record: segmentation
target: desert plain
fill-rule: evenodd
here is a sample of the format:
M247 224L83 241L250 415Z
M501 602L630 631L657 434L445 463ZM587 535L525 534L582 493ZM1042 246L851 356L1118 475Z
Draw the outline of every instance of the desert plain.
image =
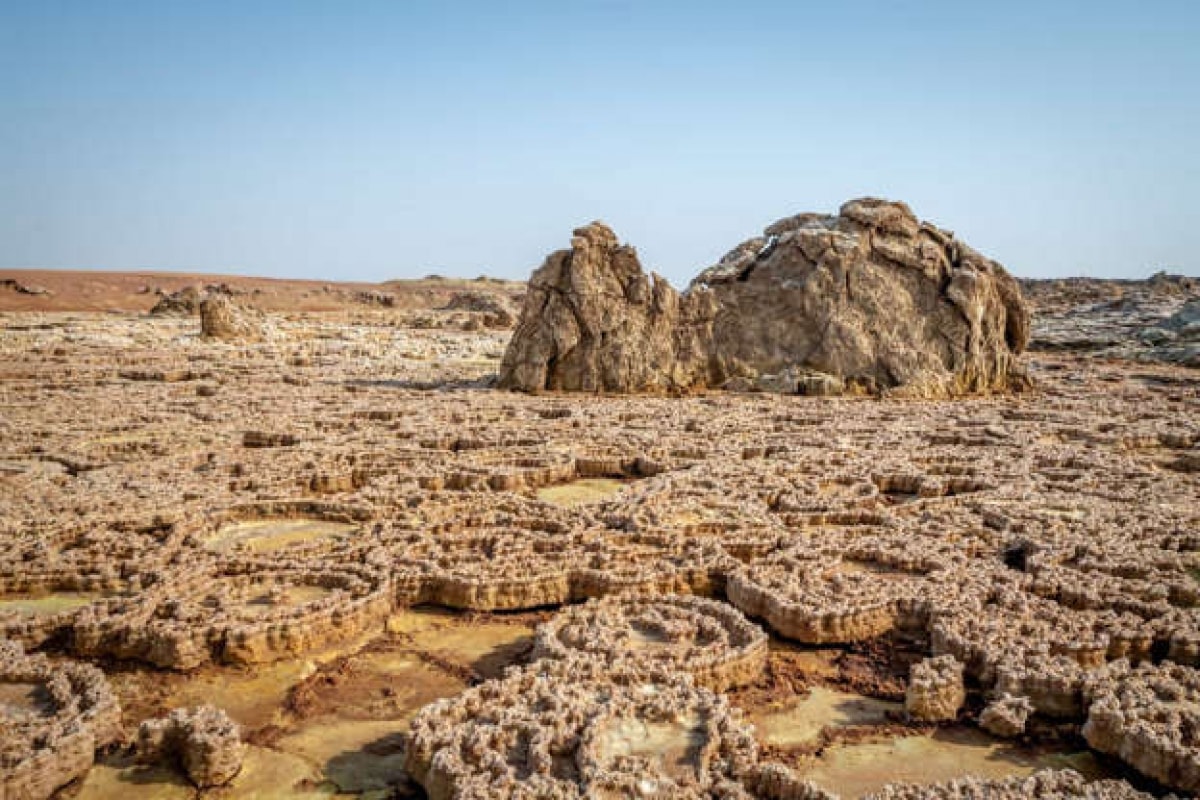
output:
M606 227L586 226L530 283L435 278L373 285L142 273L0 272L0 789L0 798L633 797L777 798L1156 797L1200 791L1200 280L1162 275L1144 281L1002 281L982 266L969 276L985 318L970 322L992 350L966 351L946 380L906 353L885 354L860 374L788 373L743 370L764 347L728 309L769 302L769 271L809 268L875 271L877 257L904 261L960 306L950 279L972 258L940 230L869 208L818 221L796 218L737 249L705 276L721 304L648 281ZM618 308L563 276L622 281ZM562 336L553 303L574 296L572 339ZM627 319L621 347L588 331ZM819 346L837 355L877 345L823 338ZM880 314L845 279L857 315ZM922 299L905 314L949 314ZM631 336L657 350L630 354Z

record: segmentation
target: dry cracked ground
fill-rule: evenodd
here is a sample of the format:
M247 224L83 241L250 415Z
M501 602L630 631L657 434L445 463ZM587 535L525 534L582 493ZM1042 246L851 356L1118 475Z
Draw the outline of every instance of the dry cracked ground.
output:
M1120 359L1104 348L1037 349L1026 358L1036 389L1021 394L938 402L714 392L675 398L517 394L490 389L512 327L502 312L520 287L335 288L260 286L254 341L205 339L191 313L145 314L157 297L141 289L123 311L70 311L63 287L29 287L0 314L0 635L0 798L631 797L816 798L1189 796L1200 789L1200 372L1177 364ZM115 279L101 301L117 308L136 293Z

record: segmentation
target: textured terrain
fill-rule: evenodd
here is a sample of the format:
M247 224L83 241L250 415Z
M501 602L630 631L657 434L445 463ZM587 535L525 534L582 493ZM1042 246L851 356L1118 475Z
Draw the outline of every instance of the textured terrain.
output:
M0 635L0 797L512 797L524 792L556 797L1131 797L1196 793L1200 761L1200 372L1177 364L1038 350L1025 356L1033 390L962 400L835 397L708 391L677 398L515 393L493 389L516 317L512 287L472 283L433 298L351 303L325 312L276 311L269 299L216 291L255 320L254 337L204 337L198 308L154 314L35 310L58 295L19 293L23 309L0 316Z
M1028 380L1017 362L1029 339L1029 312L1016 281L998 264L958 240L953 233L918 219L904 203L861 197L844 204L836 215L805 213L779 220L702 272L682 295L656 274L646 275L633 247L621 244L613 231L600 221L574 231L570 249L553 252L531 277L520 318L501 367L499 386L530 391L546 390L672 393L714 387L822 395L886 393L914 397L944 397L1024 388Z

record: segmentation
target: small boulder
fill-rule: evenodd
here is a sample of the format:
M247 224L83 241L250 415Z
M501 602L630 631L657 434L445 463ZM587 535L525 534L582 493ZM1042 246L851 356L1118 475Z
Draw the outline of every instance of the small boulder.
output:
M138 730L137 751L139 760L148 763L167 761L179 766L192 782L201 789L228 784L240 772L246 748L241 740L239 727L221 710L208 704L194 709L177 709L165 718L144 721Z
M933 722L954 720L965 702L966 694L963 679L963 665L950 654L926 659L912 666L905 698L905 710L914 719Z
M1026 697L1003 693L1000 697L992 702L984 709L979 718L979 724L983 729L996 736L1003 738L1012 738L1022 735L1025 731L1028 720L1034 711L1031 701Z

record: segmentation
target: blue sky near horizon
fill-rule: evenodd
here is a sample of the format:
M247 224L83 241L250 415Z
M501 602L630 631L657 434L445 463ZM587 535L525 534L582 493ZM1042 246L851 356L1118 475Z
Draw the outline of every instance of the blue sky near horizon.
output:
M1004 3L892 2L431 2L208 0L0 0L0 267L170 269L293 277L375 280L430 274L523 278L578 225L600 217L639 249L644 263L679 284L778 217L809 210L834 210L846 199L867 194L897 198L1023 276L1138 277L1160 269L1200 275L1200 4L1191 0L1010 0Z

